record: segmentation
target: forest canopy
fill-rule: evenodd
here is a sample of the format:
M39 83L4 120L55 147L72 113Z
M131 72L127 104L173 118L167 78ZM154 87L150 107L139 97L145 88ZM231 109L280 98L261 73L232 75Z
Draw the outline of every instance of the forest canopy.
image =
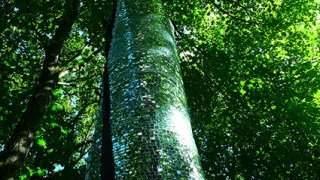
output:
M167 16L172 20L180 62L181 72L194 136L206 179L317 179L320 175L320 8L320 0L243 0L198 0L162 0ZM20 165L16 167L20 179L58 179L84 179L89 167L99 169L100 163L92 165L92 157L98 148L95 143L101 135L101 98L105 65L107 61L106 49L110 43L114 11L113 1L109 0L7 0L0 2L0 151L4 154L5 145L17 140L30 145L30 149L21 149L27 156L18 161ZM24 134L25 129L33 133ZM0 154L0 167L3 160Z

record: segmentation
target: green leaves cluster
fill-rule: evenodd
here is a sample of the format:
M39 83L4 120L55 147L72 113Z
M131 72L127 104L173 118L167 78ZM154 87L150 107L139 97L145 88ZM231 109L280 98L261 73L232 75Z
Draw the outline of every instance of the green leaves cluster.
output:
M181 0L166 2L171 18L174 20L178 37L178 45L180 49L181 64L194 132L202 159L202 163L208 179L224 178L229 179L314 179L319 176L320 169L319 162L320 143L318 95L320 82L319 65L319 6L311 1L293 1L289 0L281 1L214 1L192 2Z

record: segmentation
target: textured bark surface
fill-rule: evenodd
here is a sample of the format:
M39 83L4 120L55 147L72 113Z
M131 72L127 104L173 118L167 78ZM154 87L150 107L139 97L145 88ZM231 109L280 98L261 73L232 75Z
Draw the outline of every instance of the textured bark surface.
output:
M77 0L67 1L65 5L65 10L58 27L52 38L44 47L45 55L44 63L37 87L36 86L33 95L27 105L27 107L18 124L15 128L10 138L5 145L5 149L0 153L0 179L18 179L20 168L24 160L27 155L33 141L35 132L39 127L45 111L50 102L53 89L58 81L59 70L57 66L60 52L63 46L64 41L66 40L71 30L72 25L76 19L78 13L79 1Z
M187 108L183 84L180 73L179 60L176 50L172 24L166 16L160 0L147 1L143 0L118 0L117 13L111 48L109 64L111 103L111 125L116 179L204 179L201 169L198 154L192 133Z

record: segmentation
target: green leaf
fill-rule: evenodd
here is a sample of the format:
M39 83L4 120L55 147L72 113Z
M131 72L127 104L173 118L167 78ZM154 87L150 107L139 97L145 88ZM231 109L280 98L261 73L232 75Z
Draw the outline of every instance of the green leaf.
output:
M59 126L59 124L55 122L51 122L50 125L52 128Z
M58 89L56 89L53 93L54 96L57 97L62 95L63 94L63 90L60 88Z
M7 66L8 66L9 68L10 64L8 61L4 60L3 63Z
M84 62L83 57L82 56L78 56L76 59L77 63L79 64L83 64Z
M315 106L320 107L320 90L318 90L313 96L313 102L317 105Z
M26 180L27 179L27 175L25 174L21 174L23 175L20 175L19 179L20 177L20 180Z
M249 89L253 89L254 88L253 84L249 84L248 87Z
M68 134L68 130L63 129L63 127L61 127L61 132L62 134L67 135Z
M53 104L51 108L52 111L57 111L57 104Z
M39 175L37 176L41 176L40 177L45 175L45 171L42 169L38 167L37 171L35 172Z
M46 141L45 140L41 138L42 139L38 139L37 142L37 144L41 147L46 148Z
M251 79L250 81L251 83L255 83L257 81L255 79Z
M240 89L240 91L241 95L245 95L246 93L247 92L243 89Z
M52 105L51 110L54 111L62 110L63 108L64 107L60 104L56 103Z
M240 85L243 87L245 85L245 81L240 81Z
M35 170L31 168L27 167L28 173L29 171L29 176L32 176L35 172Z

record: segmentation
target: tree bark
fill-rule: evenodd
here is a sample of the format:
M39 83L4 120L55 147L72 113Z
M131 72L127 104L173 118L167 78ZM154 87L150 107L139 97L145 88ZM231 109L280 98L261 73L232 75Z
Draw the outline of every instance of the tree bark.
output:
M53 36L44 47L45 55L42 71L40 75L37 87L36 86L32 96L27 105L27 107L18 124L15 128L10 138L5 145L5 149L0 153L0 179L18 179L20 168L25 158L26 157L34 139L34 133L39 127L45 111L50 103L52 92L58 81L59 69L57 65L60 52L63 46L64 42L67 38L75 21L78 14L79 0L65 1L65 10L58 27Z
M176 50L173 27L170 21L166 16L160 0L147 1L143 0L118 0L117 13L109 59L109 72L111 103L111 114L110 118L115 166L115 173L116 179L204 179L199 160L198 152L193 137L186 102L182 79L180 73L179 58Z

